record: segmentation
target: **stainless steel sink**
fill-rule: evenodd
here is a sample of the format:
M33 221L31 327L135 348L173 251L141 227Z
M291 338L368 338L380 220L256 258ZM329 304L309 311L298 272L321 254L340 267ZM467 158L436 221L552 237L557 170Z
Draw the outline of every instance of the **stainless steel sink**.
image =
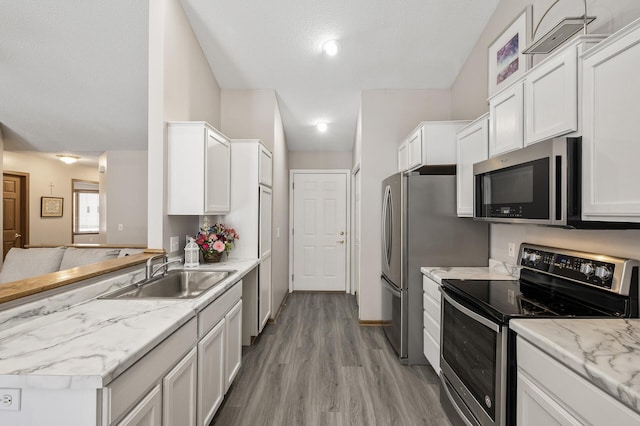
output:
M172 270L165 275L158 278L155 278L146 283L132 285L101 297L101 299L126 299L149 298L165 298L186 299L195 298L222 281L228 276L236 272L235 270L204 271Z

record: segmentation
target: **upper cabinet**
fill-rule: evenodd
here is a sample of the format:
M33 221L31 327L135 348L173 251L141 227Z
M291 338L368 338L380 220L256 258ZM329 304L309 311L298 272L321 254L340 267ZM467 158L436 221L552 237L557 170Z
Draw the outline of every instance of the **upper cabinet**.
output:
M433 122L422 122L417 128L413 130L407 138L401 142L398 148L398 165L399 171L410 171L426 165L435 165L456 164L456 132L470 122L468 121L435 121Z
M229 140L220 132L205 122L168 122L168 147L167 151L168 163L168 191L167 214L185 215L227 214L230 209L231 151Z
M488 129L489 125L488 119L489 115L485 114L467 126L458 131L457 136L457 215L463 217L473 217L473 205L474 185L473 164L488 159L488 141L489 133Z
M273 164L272 153L265 147L261 144L259 144L259 160L258 164L259 172L259 183L268 187L272 187L273 175Z
M583 55L583 92L582 105L584 125L582 139L583 161L582 192L582 208L583 220L635 222L640 222L640 194L636 185L640 180L640 170L637 159L640 158L640 146L637 142L638 136L638 101L640 97L640 84L638 84L638 69L640 69L640 19L615 34Z
M523 147L524 135L523 88L523 81L518 81L496 95L490 99L489 103L490 111L490 119L489 156L494 156Z

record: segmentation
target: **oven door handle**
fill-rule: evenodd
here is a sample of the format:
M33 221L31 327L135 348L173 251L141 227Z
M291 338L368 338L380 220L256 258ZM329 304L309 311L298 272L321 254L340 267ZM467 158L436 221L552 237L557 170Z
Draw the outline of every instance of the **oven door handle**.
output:
M443 296L448 303L461 312L474 320L499 334L501 327L497 324L480 315L466 307L461 304L455 300L445 292L442 292Z

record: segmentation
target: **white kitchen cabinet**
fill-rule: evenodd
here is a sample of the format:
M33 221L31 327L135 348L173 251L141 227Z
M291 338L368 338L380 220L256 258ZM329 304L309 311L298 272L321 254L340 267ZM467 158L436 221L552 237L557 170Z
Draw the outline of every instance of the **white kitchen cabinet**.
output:
M273 164L272 153L265 148L262 144L259 144L259 181L258 183L266 186L271 187L273 179Z
M397 157L398 165L398 172L402 172L408 169L408 141L404 140L398 147L398 159Z
M398 151L398 163L399 171L413 170L425 165L442 165L455 164L456 160L456 132L470 122L468 121L426 121L419 124L399 146Z
M162 405L163 409L162 426L182 425L187 426L195 426L196 422L197 368L197 349L193 348L163 379L162 384L163 400Z
M583 56L583 87L582 182L582 220L625 222L640 222L640 193L636 185L640 180L640 168L637 163L640 153L638 141L638 100L640 96L640 85L638 81L638 70L640 66L640 21L636 21L588 51Z
M423 344L423 351L426 358L438 376L440 373L440 334L441 312L441 300L439 284L426 276L423 276L423 335L424 339Z
M489 99L490 118L489 125L489 157L491 157L523 147L524 139L524 117L523 94L523 81L519 80Z
M118 426L162 426L162 403L161 390L159 385L156 385L131 411L122 421L118 423Z
M628 426L640 424L640 416L624 405L574 372L564 365L521 337L517 337L517 390L516 413L518 426L551 425L581 425L608 426L612 424L613 418L616 426Z
M198 409L197 424L200 426L208 426L223 400L225 392L225 320L223 319L198 343Z
M580 125L578 104L580 98L579 75L578 70L580 53L602 41L607 36L601 35L583 35L574 39L530 70L524 78L525 124L525 145L527 145L580 130Z
M488 114L485 114L471 123L467 126L459 130L456 135L457 141L457 168L456 172L457 188L457 214L461 217L473 217L474 205L474 185L473 164L488 159L488 149L489 127Z
M262 259L259 266L259 277L258 281L259 291L259 327L258 325L259 332L261 332L271 316L271 281L272 263L271 256L267 257Z
M167 168L167 214L174 215L193 215L224 214L230 211L231 151L229 141L223 134L205 122L169 122L168 127Z
M242 357L242 301L238 301L236 305L225 315L225 393L228 390L240 369Z

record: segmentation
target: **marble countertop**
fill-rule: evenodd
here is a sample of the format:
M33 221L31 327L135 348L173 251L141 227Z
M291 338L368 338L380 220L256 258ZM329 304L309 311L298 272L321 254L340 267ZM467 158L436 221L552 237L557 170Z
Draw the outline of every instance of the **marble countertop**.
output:
M513 265L497 261L490 259L488 267L440 267L436 266L430 267L421 267L421 273L427 276L439 284L442 284L442 279L465 279L509 280L519 278L519 268Z
M510 327L521 336L581 376L635 411L640 413L640 319L520 319L510 321Z
M114 290L113 285L109 286L99 294L93 289L90 298L71 306L61 306L59 310L54 312L37 311L16 309L2 312L12 326L0 330L0 387L19 387L74 388L99 388L105 386L222 294L258 264L258 259L246 260L233 259L216 265L203 265L197 270L210 270L231 269L238 271L196 299L96 299L98 295ZM38 302L42 305L47 305L47 299ZM10 319L13 310L16 318Z

